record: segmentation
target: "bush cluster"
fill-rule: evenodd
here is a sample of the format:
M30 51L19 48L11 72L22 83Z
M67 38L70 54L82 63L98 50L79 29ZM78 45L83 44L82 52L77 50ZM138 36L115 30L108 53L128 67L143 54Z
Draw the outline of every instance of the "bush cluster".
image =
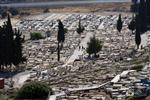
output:
M30 33L30 39L33 40L37 40L45 38L44 37L43 38L42 33L34 32L32 33Z
M52 94L52 89L47 86L46 84L39 82L30 82L32 83L28 83L23 86L18 92L15 98L15 100L29 99L32 100L46 100L47 99L49 94L52 95L53 93Z

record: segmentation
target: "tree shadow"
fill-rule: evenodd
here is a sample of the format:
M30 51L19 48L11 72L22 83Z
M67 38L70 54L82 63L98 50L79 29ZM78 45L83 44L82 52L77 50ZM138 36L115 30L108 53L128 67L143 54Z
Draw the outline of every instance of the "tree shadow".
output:
M5 71L0 71L0 78L10 78L14 76L19 73L24 72L21 70L19 71L15 71L11 72Z

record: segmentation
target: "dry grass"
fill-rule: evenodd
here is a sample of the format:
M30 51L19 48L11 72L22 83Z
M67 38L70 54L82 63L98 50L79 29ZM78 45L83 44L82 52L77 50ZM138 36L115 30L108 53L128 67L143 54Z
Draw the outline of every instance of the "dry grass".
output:
M108 11L119 12L117 11L121 12L125 12L130 11L130 7L131 3L101 3L99 4L84 5L76 6L72 6L56 7L51 7L49 8L49 12L54 13L82 13L97 12ZM21 9L22 11L26 11L31 13L32 15L36 14L40 14L43 13L43 8L31 8L27 9Z

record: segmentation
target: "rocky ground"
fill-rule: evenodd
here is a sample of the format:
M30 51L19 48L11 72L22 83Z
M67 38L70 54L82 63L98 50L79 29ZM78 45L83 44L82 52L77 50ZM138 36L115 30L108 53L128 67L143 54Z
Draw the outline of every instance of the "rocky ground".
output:
M148 42L147 37L149 32L141 36L147 39L142 40L142 44L144 48L143 48L133 55L132 53L136 48L134 40L134 35L129 31L127 26L131 19L131 15L125 14L122 16L124 23L122 32L120 33L117 32L116 27L117 15L112 15L112 13L108 15L94 14L83 14L76 13L72 14L66 13L68 14L53 14L48 14L28 17L22 20L16 24L16 27L19 27L22 31L26 30L30 30L30 27L32 27L32 31L37 31L38 27L42 29L39 31L46 31L45 28L53 30L51 37L42 40L32 41L27 41L24 45L24 52L28 58L27 67L33 68L37 72L42 73L37 77L35 72L30 76L33 77L29 80L37 80L46 82L52 87L56 94L69 89L79 88L80 89L99 85L110 81L118 74L125 70L131 69L136 63L144 65L146 61L145 60L148 54ZM57 31L55 18L61 18L64 24L68 29L64 46L61 52L61 61L59 64L57 61L57 52L56 54L57 43L56 39ZM103 47L102 51L98 53L101 56L98 58L89 59L85 50L86 44L91 36L94 35L103 42ZM103 91L99 92L101 90L97 90L93 92L92 91L85 93L81 93L84 94L79 96L80 92L71 93L71 95L67 96L59 96L60 99L74 98L78 98L81 100L89 98L93 98L96 97L97 93L103 95L100 97L109 98ZM78 24L78 19L80 15L82 21L82 25L84 25L86 30L82 33L82 37L80 45L84 49L79 49L78 45L80 37L75 31ZM52 27L49 23L53 22Z
M111 81L115 76L123 71L131 68L138 63L144 65L146 61L144 60L148 55L148 41L147 39L149 32L145 33L142 37L142 42L143 48L137 52L133 54L132 53L136 48L134 40L134 35L129 31L127 26L131 19L132 14L126 13L122 13L122 17L124 22L123 28L121 33L118 33L116 29L116 23L119 13L117 12L113 12L116 8L113 7L114 10L112 10L112 4L105 4L101 5L92 5L97 8L91 8L93 6L85 7L85 11L84 10L84 7L74 7L54 8L49 10L51 13L43 14L25 17L22 18L14 22L15 27L19 28L26 36L29 40L29 32L39 31L44 33L48 30L52 31L51 32L51 36L44 39L35 41L27 40L24 44L24 54L28 58L26 68L34 70L31 72L25 72L14 77L15 84L14 87L17 88L21 87L28 78L28 81L35 80L43 81L49 84L53 89L56 94L67 90L67 89L87 87L100 85L107 82ZM72 93L68 96L67 95L59 97L57 100L78 98L79 100L96 99L101 97L108 98L105 100L110 100L109 95L104 93L106 92L101 89L96 89L98 90L84 91ZM61 51L61 60L58 64L57 59L57 51L56 53L57 45L57 41L56 37L57 33L57 25L56 20L60 18L67 29L68 27L68 32L66 35L66 39L64 43L63 49ZM103 46L102 50L97 54L101 57L97 58L93 58L89 59L85 49L90 37L94 35L103 42ZM81 22L85 29L84 33L81 34L82 39L76 32L79 17L81 17ZM58 13L53 13L51 12L86 12L87 13L64 13L66 14ZM121 9L125 9L129 7L125 4L119 5ZM101 13L101 8L105 8L112 12L103 12ZM79 50L79 42L81 38L81 41L80 46L84 48ZM41 13L36 10L35 9L35 14ZM96 10L97 13L88 13ZM40 73L38 76L37 72Z

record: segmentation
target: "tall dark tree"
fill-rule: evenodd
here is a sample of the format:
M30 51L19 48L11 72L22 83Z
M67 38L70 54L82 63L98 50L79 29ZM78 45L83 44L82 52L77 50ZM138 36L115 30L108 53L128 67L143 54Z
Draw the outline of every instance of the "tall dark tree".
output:
M146 4L145 0L140 0L139 9L139 16L138 14L139 18L140 28L141 33L143 33L147 31L147 30L146 26L147 28L146 21Z
M146 0L146 21L148 29L150 30L150 0Z
M139 45L141 44L141 34L139 20L140 20L139 15L136 15L136 29L135 38L135 42L137 46L137 49L139 49Z
M20 37L22 36L22 33L18 30L15 29L14 35L15 35L14 41L13 44L14 42L13 46L14 50L13 48L13 55L14 53L13 58L13 63L15 66L19 65L20 62L24 62L25 61L25 57L23 57L22 52L22 47L23 49L22 44L24 42L24 38Z
M58 33L57 38L58 44L57 53L58 57L58 61L60 61L60 43L63 43L65 41L65 37L64 26L61 21L62 20L58 20Z
M3 71L3 66L5 62L5 53L4 55L5 51L5 39L6 37L4 33L4 28L2 27L0 27L0 71Z
M77 27L76 31L80 36L80 37L79 44L81 40L81 33L83 33L84 29L84 28L81 24L81 19L79 19L78 29Z
M11 21L9 14L8 13L8 18L6 23L5 36L6 34L5 43L5 47L6 45L5 49L5 53L6 59L5 58L6 66L8 65L11 66L12 65L13 55L13 40L14 34L12 26Z
M131 8L130 8L132 13L133 11L134 13L138 11L138 5L137 1L139 0L132 0Z
M132 3L136 4L138 0L132 0Z
M139 49L139 45L141 44L141 37L139 29L136 30L135 38L136 46L137 44L137 49Z
M82 32L83 34L84 28L82 25L81 27L81 19L79 19L79 22L77 30L76 30L79 35L81 35Z
M121 32L123 24L121 16L121 15L120 13L117 21L117 29L120 33Z
M20 61L22 55L22 45L21 41L18 40L20 39L19 36L21 35L18 35L19 33L20 32L16 33L16 31L14 35L14 33L11 22L10 17L8 14L8 18L6 22L4 22L4 25L0 27L0 67L2 72L3 69L5 65L6 69L7 67L11 68L12 64L17 65L22 62L21 61L21 60ZM19 57L20 59L18 59Z
M121 16L121 15L120 13L118 18L116 27L119 33L121 33L122 28L123 26L123 22ZM124 43L124 36L122 34L122 39Z
M147 16L149 16L150 18L150 0L146 0L146 12Z
M140 0L139 9L139 14L140 18L141 16L145 16L146 10L146 1L144 0Z
M131 4L131 11L135 13L139 14L140 19L139 22L141 24L140 28L141 34L144 33L149 29L150 29L150 9L149 11L150 7L150 0L138 0L141 1L137 3L137 0L132 0L133 4L132 6Z
M133 31L132 32L133 35L134 33L133 32L136 28L136 22L134 16L133 16L131 21L128 26L129 30Z

